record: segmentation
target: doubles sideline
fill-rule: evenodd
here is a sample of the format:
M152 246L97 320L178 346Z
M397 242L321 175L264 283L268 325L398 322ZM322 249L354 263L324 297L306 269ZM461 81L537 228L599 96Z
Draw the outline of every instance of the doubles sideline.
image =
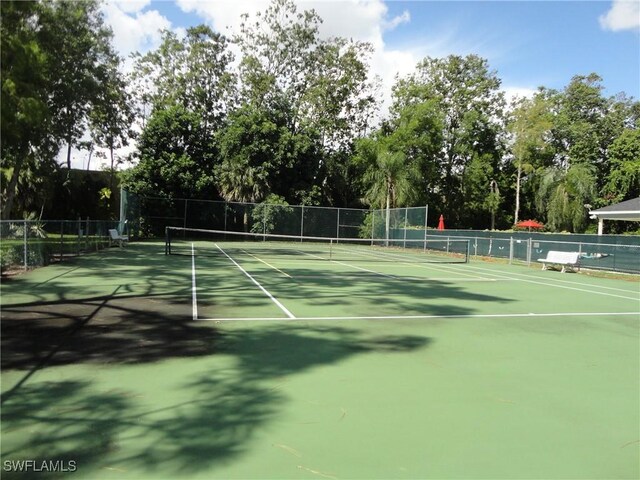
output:
M254 321L258 322L263 321L288 321L292 320L301 321L329 321L352 320L418 320L441 319L486 318L521 318L568 317L577 316L581 317L608 316L638 316L638 312L564 312L560 313L516 313L494 314L465 314L401 315L369 316L316 316L288 318L280 317L248 317L206 318L197 319L199 321L212 322Z

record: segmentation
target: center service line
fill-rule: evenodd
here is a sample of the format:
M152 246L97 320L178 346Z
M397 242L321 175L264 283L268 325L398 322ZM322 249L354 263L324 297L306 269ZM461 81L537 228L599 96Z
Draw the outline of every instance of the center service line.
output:
M220 245L215 244L216 248L217 248L236 266L261 290L291 319L295 319L296 317L280 302L271 294L256 280L219 246Z

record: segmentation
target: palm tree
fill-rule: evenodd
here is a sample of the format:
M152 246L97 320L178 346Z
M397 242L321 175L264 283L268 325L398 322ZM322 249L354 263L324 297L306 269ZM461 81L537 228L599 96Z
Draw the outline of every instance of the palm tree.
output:
M227 158L216 168L216 182L221 196L228 202L234 202L255 203L261 199L266 193L268 189L267 176L265 171L257 167L251 166L248 158L238 155ZM248 213L245 207L243 219L244 227L245 231L248 231Z
M379 145L375 152L375 158L370 158L370 165L364 176L364 181L368 188L366 194L367 201L372 205L378 204L386 209L386 221L385 226L386 238L389 239L390 208L395 207L409 200L411 195L411 171L407 164L405 155L401 152L393 152L385 145Z

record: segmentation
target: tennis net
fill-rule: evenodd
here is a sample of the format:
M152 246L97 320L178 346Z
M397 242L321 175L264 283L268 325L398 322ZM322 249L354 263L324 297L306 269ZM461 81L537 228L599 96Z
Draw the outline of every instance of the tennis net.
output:
M469 259L469 239L427 238L419 240L387 239L331 238L250 233L171 227L166 227L165 253L171 255L210 255L251 256L260 258L295 257L307 260L379 262L452 263L466 263Z

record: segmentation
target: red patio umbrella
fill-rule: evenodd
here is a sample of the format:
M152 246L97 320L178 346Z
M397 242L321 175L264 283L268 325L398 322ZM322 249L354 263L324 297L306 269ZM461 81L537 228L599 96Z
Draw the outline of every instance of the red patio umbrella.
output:
M437 230L444 230L445 228L444 223L444 219L443 215L440 215L439 222L437 228Z
M519 222L514 226L517 228L528 228L529 231L531 231L531 228L537 229L541 229L545 226L541 223L534 220L525 220Z

